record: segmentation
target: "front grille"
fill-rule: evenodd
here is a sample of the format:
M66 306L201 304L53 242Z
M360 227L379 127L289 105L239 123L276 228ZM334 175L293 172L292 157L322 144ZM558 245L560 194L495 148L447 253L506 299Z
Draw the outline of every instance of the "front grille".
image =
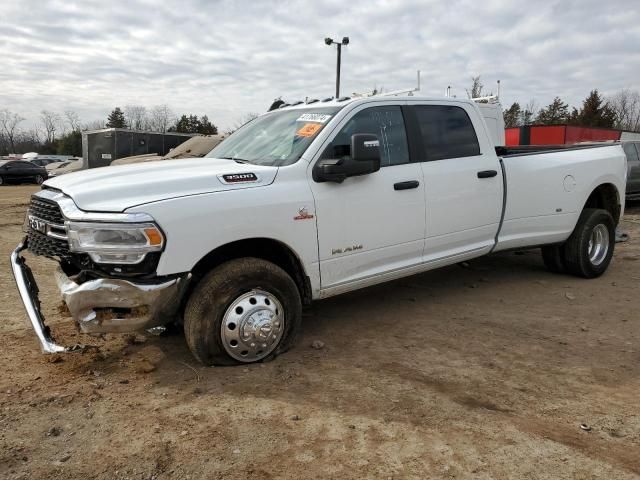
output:
M57 203L34 196L32 196L31 203L29 209L30 214L51 224L64 225L64 218Z
M28 248L33 254L49 257L58 257L62 259L70 256L68 244L67 240L54 238L34 229L29 225L28 230ZM60 226L64 225L64 218L57 203L52 201L33 196L27 213L51 225L55 225Z
M31 252L35 254L50 257L57 257L64 258L69 256L69 248L66 240L55 239L47 236L30 228L29 227L28 240L28 247Z

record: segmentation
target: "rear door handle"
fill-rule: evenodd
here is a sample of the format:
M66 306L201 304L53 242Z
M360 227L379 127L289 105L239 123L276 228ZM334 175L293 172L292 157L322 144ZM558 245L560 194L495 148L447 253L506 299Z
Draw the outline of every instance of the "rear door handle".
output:
M480 171L477 173L477 177L481 179L484 178L489 178L494 177L497 175L497 171L495 170L486 170L484 171Z
M405 190L417 188L419 185L419 181L415 180L411 180L413 181L407 181L399 182L394 184L394 190L398 191L399 190Z

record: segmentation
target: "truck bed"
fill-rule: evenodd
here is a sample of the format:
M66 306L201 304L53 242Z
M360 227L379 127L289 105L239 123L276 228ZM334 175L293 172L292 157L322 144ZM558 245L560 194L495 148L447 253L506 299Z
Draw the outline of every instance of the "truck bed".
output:
M504 216L494 251L563 242L571 233L590 193L599 185L612 184L619 191L625 191L621 179L625 179L626 159L620 143L610 143L583 144L566 147L560 146L515 147L502 149L501 161L505 182L505 193ZM618 200L624 207L624 196Z

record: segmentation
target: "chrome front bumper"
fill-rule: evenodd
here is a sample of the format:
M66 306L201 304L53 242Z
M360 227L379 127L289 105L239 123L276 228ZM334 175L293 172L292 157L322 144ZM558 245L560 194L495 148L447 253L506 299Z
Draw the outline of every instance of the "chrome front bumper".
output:
M90 334L131 332L167 324L175 319L184 290L187 284L187 275L175 277L159 283L146 284L117 279L95 279L78 285L58 267L55 276L63 298L81 332ZM43 353L58 353L79 350L81 346L66 347L57 344L52 337L41 312L38 296L38 287L31 271L20 253L28 247L24 239L11 254L11 264L16 283L30 322L40 343Z

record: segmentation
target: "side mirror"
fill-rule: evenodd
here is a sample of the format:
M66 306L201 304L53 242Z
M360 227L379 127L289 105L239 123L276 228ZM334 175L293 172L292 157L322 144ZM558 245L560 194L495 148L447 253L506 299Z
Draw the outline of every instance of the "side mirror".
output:
M313 179L317 182L334 182L341 183L347 178L353 176L358 176L373 173L379 170L381 162L380 158L379 141L377 135L371 134L354 134L351 138L351 156L338 159L322 159L317 162L313 169Z

